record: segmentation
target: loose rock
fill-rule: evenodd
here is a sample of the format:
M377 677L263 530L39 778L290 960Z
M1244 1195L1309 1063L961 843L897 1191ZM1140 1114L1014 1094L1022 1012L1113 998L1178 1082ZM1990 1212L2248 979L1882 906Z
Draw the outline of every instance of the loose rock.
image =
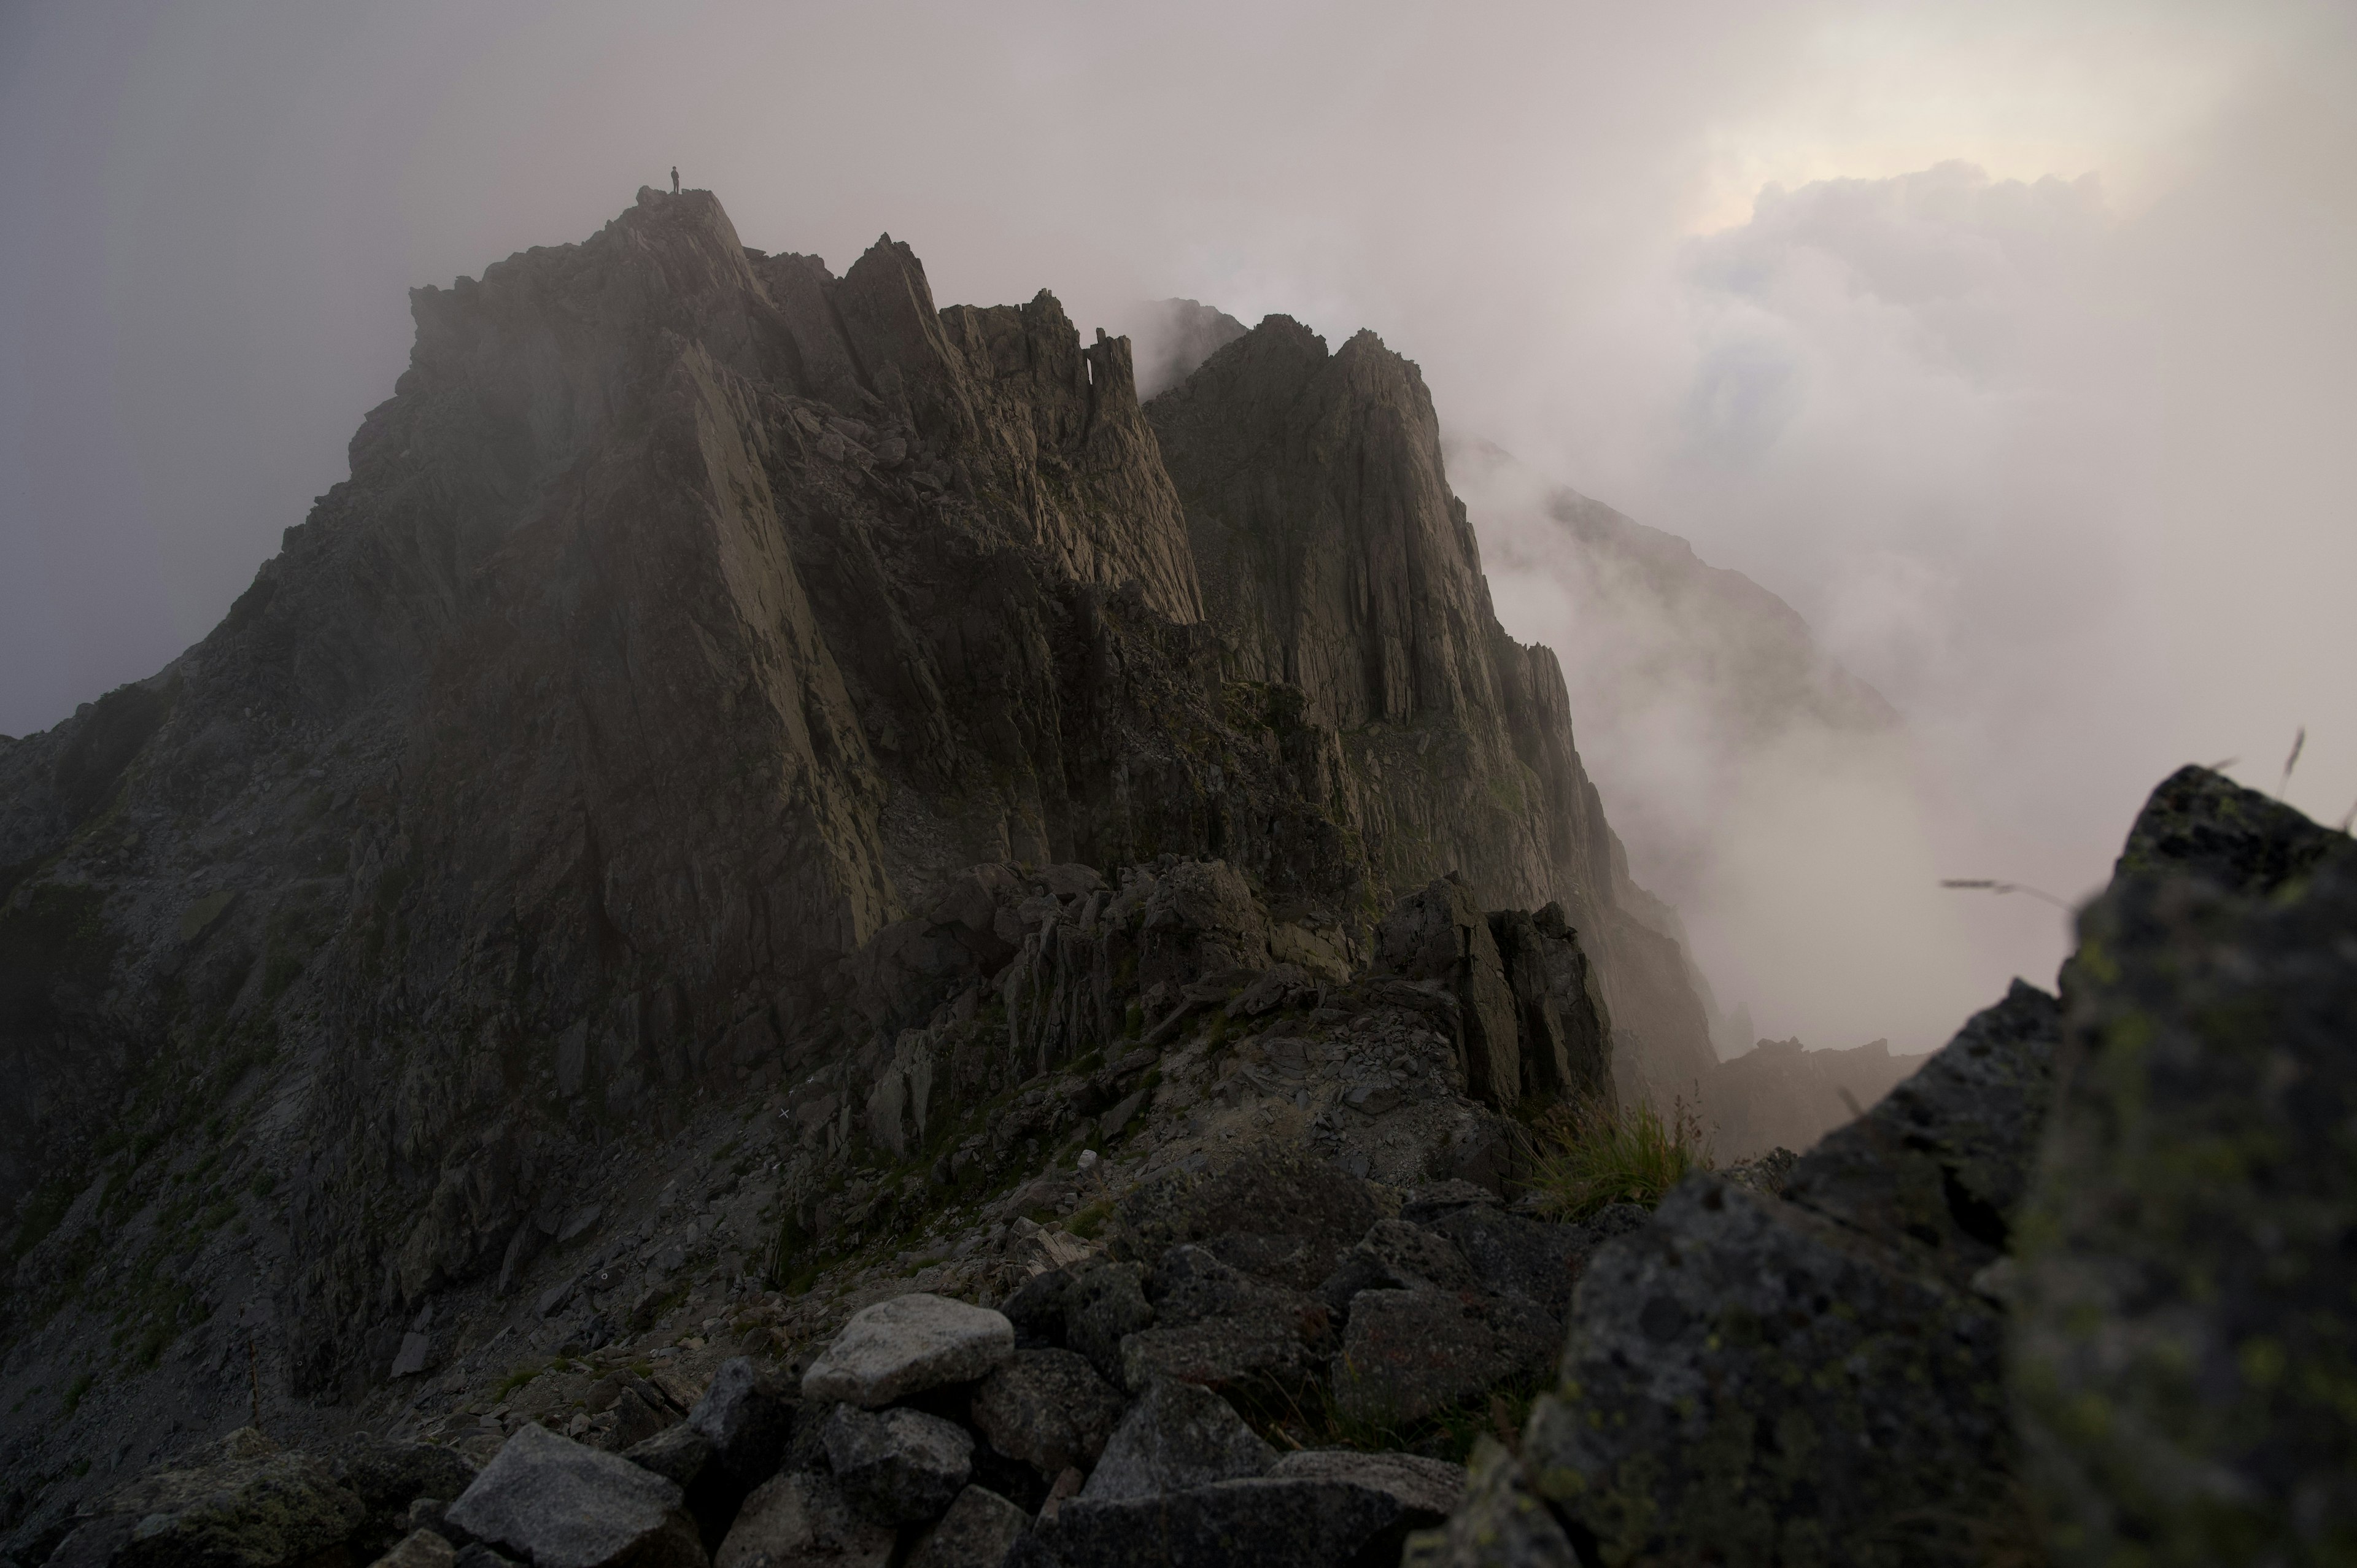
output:
M1227 1479L1264 1475L1276 1460L1276 1454L1220 1396L1196 1385L1165 1380L1151 1382L1116 1427L1082 1491L1082 1497L1105 1500L1152 1497Z
M877 1413L845 1404L836 1408L823 1429L824 1446L832 1469L846 1498L869 1517L891 1525L918 1522L940 1517L966 1484L972 1473L974 1440L963 1429L943 1418L899 1407Z
M1043 1477L1051 1477L1069 1466L1093 1466L1124 1412L1123 1397L1101 1378L1085 1359L1071 1351L1043 1348L1017 1351L1015 1359L990 1374L977 1388L971 1406L974 1423L999 1452L1031 1464Z
M1354 1296L1341 1355L1331 1375L1336 1409L1352 1420L1404 1424L1422 1420L1511 1380L1543 1378L1557 1348L1559 1326L1534 1304L1519 1297L1418 1288L1366 1290Z
M819 1563L833 1568L887 1568L897 1541L895 1530L865 1518L851 1507L831 1477L800 1471L782 1474L759 1487L748 1498L716 1558L712 1568L809 1568Z
M802 1383L804 1399L821 1402L842 1401L871 1409L942 1384L977 1380L1013 1356L1014 1327L1002 1314L921 1292L882 1302L857 1314L808 1369Z
M782 1388L742 1356L722 1362L708 1387L691 1410L685 1424L708 1440L713 1458L742 1485L750 1486L775 1473L783 1453L791 1426L791 1402Z
M1028 1517L1017 1505L981 1487L967 1486L940 1520L922 1538L909 1559L906 1568L1001 1568L1028 1523Z
M544 1568L703 1568L705 1554L677 1485L620 1458L528 1424L519 1428L447 1511L448 1520L481 1541Z

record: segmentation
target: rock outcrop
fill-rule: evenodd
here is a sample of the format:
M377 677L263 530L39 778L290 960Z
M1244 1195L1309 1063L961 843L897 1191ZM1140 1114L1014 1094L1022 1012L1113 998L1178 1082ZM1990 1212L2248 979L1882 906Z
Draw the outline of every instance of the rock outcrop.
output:
M1579 1278L1558 1390L1535 1406L1517 1455L1493 1444L1474 1459L1467 1504L1407 1553L1423 1565L1701 1561L1851 1563L2325 1561L2351 1527L2343 1485L2357 1427L2330 1391L2349 1357L2347 1064L2341 1048L2357 937L2357 856L2345 838L2198 768L2164 782L2136 823L2111 889L2084 913L2061 1004L2021 983L1875 1108L1798 1160L1775 1197L1713 1175L1688 1178L1643 1227L1596 1253Z
M644 1267L617 1241L607 1184L618 1139L644 1151L694 1126L698 1106L783 1094L795 1137L765 1174L780 1251L920 1210L890 1167L1051 1181L1040 1143L1084 1123L1103 1143L1151 1111L1153 1058L1219 1017L1251 1038L1222 1101L1281 1118L1279 1080L1318 1150L1388 1181L1502 1176L1505 1112L1527 1098L1668 1089L1691 1077L1707 1036L1683 957L1626 870L1580 765L1553 658L1499 632L1415 367L1363 335L1338 356L1281 320L1227 343L1147 416L1123 338L1083 339L1057 302L941 309L909 248L886 238L838 277L813 257L748 251L709 194L651 192L587 242L529 252L414 297L411 364L352 439L350 466L211 634L167 671L0 752L0 1200L12 1212L11 1376L48 1391L42 1412L4 1417L7 1455L57 1506L86 1490L70 1463L144 1442L143 1402L199 1411L214 1431L263 1393L306 1406L441 1376L479 1293L584 1319L584 1348L650 1331L702 1234ZM1375 927L1399 897L1451 874L1497 961L1462 976L1372 975ZM650 1385L587 1412L645 1439L682 1412ZM134 1350L67 1401L102 1337ZM1077 1100L1022 1099L1089 1061ZM1322 1005L1348 1014L1312 1031L1267 1027Z
M2112 888L2080 918L2081 950L2068 978L2061 1089L2018 1255L2011 1377L2026 1450L2022 1466L2044 1502L2058 1563L2328 1562L2357 1538L2357 1069L2349 1037L2357 1012L2357 847L2275 801L2191 768L2158 789L2129 840Z

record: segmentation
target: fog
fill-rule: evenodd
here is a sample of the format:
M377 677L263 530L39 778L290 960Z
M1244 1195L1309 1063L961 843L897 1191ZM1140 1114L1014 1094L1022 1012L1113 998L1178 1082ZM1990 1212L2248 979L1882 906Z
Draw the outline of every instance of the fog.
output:
M0 234L0 734L41 728L201 637L344 463L344 442L406 360L406 288L469 273L521 247L581 239L669 170L721 196L748 243L849 261L885 230L916 247L942 301L1016 301L1051 286L1086 328L1167 295L1299 317L1337 343L1363 325L1422 365L1451 436L1512 451L1522 479L1461 479L1510 628L1574 659L1575 724L1641 876L1676 898L1722 1005L1746 1004L1760 1034L1924 1049L2015 972L2050 982L2065 917L2035 898L1939 892L1940 876L2004 877L2074 899L2097 885L2143 792L2180 761L2239 758L2238 776L2272 789L2298 725L2309 734L2288 798L2336 822L2357 800L2355 442L2357 29L2344 5L772 5L112 3L0 10L0 140L18 177ZM1596 498L1779 594L1900 719L1868 736L1812 720L1734 737L1706 700L1611 679L1654 634L1551 543L1542 498L1557 483Z

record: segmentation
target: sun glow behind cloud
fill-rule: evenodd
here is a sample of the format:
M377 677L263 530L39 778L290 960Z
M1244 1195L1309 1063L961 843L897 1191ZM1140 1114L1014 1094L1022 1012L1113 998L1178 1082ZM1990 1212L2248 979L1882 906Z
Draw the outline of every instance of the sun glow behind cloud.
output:
M1998 181L2097 174L2115 209L2133 214L2168 185L2177 153L2294 29L2281 11L2229 15L2221 7L2154 16L2152 6L1979 6L1938 10L1913 5L1829 17L1818 24L1784 87L1762 112L1709 125L1689 232L1708 233L1746 222L1760 192L1829 179L1879 179L1955 161L1975 165Z

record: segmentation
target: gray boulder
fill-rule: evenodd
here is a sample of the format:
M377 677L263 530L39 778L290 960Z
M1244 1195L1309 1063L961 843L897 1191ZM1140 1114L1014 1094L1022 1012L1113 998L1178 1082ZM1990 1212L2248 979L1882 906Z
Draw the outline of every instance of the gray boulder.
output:
M717 1369L709 1386L690 1411L685 1424L707 1441L713 1460L742 1486L750 1487L777 1472L791 1429L793 1402L784 1388L742 1356L726 1360Z
M802 1385L804 1399L824 1402L841 1401L873 1409L938 1385L975 1380L1012 1357L1015 1348L1013 1325L1001 1313L920 1292L879 1303L858 1313L806 1371Z
M910 1555L905 1568L1002 1568L1030 1520L1017 1505L981 1487L968 1486L961 1492L943 1517L924 1534Z
M974 1439L954 1423L915 1410L897 1408L876 1413L845 1404L836 1407L823 1428L823 1440L832 1470L845 1497L866 1516L889 1525L920 1522L940 1517L971 1477Z
M1330 1374L1335 1408L1351 1420L1405 1426L1469 1400L1504 1381L1544 1377L1559 1345L1559 1325L1536 1305L1518 1296L1496 1296L1470 1291L1446 1291L1421 1284L1410 1289L1366 1289L1353 1298L1342 1351Z
M2082 951L2066 974L2065 1073L2015 1260L2010 1378L2028 1477L2053 1523L2057 1563L2181 1564L2339 1562L2357 1539L2357 1147L2349 1130L2357 1124L2357 852L2273 800L2191 768L2165 782L2138 823L2112 888L2081 917Z
M774 1477L749 1494L714 1561L713 1568L888 1568L898 1537L891 1528L871 1521L851 1507L831 1477L806 1471L791 1471Z
M1164 1380L1151 1382L1115 1428L1081 1492L1082 1498L1103 1500L1156 1497L1219 1481L1264 1474L1276 1462L1276 1454L1219 1395L1194 1384Z
M1095 1464L1124 1412L1125 1401L1082 1356L1069 1350L1040 1348L1017 1351L1015 1359L983 1380L971 1402L973 1421L999 1453L1026 1462L1050 1479L1068 1467L1087 1468Z
M102 1568L109 1563L153 1568L288 1568L338 1545L362 1526L368 1513L360 1495L338 1481L327 1465L312 1455L282 1449L249 1427L187 1453L169 1467L150 1473L107 1496L91 1516L60 1541L48 1560L63 1568Z
M447 1512L447 1520L488 1545L540 1568L703 1568L706 1559L694 1522L683 1510L680 1487L615 1455L590 1448L531 1423L520 1427Z

